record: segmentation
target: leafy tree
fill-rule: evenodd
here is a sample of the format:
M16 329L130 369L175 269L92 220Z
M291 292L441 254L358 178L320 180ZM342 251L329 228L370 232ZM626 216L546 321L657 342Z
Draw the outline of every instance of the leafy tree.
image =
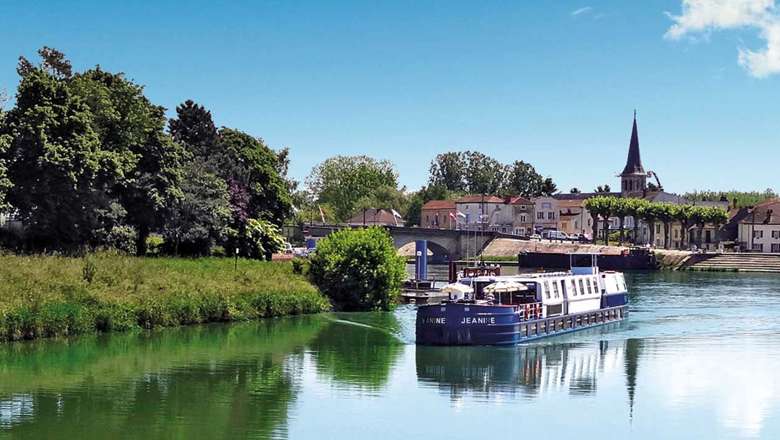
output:
M389 233L383 228L372 227L359 229L346 229L335 232L318 242L317 251L311 260L310 276L312 280L325 295L329 297L338 309L349 311L370 310L389 310L394 308L405 273L405 263L403 258L398 256Z
M644 199L635 198L627 199L628 207L628 213L633 219L633 241L635 244L638 243L639 233L639 222L643 215L644 211L650 202Z
M26 225L29 238L39 247L53 246L72 249L90 241L100 226L99 208L108 208L109 200L105 193L94 186L103 173L102 166L113 163L116 158L101 151L98 134L93 130L92 115L82 101L73 95L66 82L53 76L43 68L26 65L19 69L23 75L17 90L16 104L6 117L2 137L8 169L8 177L14 184L8 195L8 199Z
M611 192L611 188L610 185L606 184L602 186L600 184L594 191L594 192L599 193L609 193Z
M618 217L619 221L619 245L623 243L625 237L624 233L625 219L631 212L631 207L629 199L619 198L614 198L612 205L612 212L614 216Z
M167 120L162 107L154 105L143 95L143 87L125 78L123 74L115 74L103 71L99 67L73 76L69 86L87 105L91 111L93 128L99 134L100 146L113 160L105 164L111 174L106 183L126 210L126 222L135 227L138 233L136 248L139 255L146 254L146 242L150 233L163 225L170 208L181 196L180 188L182 167L185 157L184 150L164 131Z
M260 219L249 219L244 230L245 238L238 241L244 244L244 248L241 253L251 258L257 258L271 260L272 254L281 250L284 243L284 239L278 226L266 220Z
M12 183L8 177L6 154L10 146L13 139L10 133L10 130L6 121L6 115L3 110L3 106L5 102L4 95L0 92L0 211L7 210L9 206L6 201L6 197L8 192L12 186Z
M396 188L398 184L398 175L391 163L387 161L379 161L366 156L336 156L326 160L315 167L306 181L310 193L313 194L318 204L326 204L332 207L337 221L346 221L357 209L359 201L375 196L379 188Z
M467 188L466 179L467 159L465 153L459 152L448 152L437 155L431 163L429 171L429 185L437 187L442 187L449 191L460 192L465 192Z
M612 216L617 203L617 198L610 196L597 196L586 199L584 207L591 213L593 221L593 242L596 243L598 235L598 222L600 218L603 222L604 240L605 244L608 244L609 218Z
M202 158L205 163L209 163L216 151L218 140L218 132L212 118L211 112L207 110L202 106L191 100L188 100L176 107L177 117L169 121L169 130L175 141L184 146L196 157Z
M229 195L227 185L222 179L210 172L203 162L199 160L193 160L186 164L184 168L181 185L182 197L175 200L164 225L163 232L167 245L174 255L208 255L212 246L223 241L227 238L231 216Z
M578 187L574 187L569 190L570 194L580 194L581 192L582 191L577 188Z
M468 192L476 194L497 194L504 185L506 171L506 167L495 159L479 152L473 151L468 151L465 153L467 162L465 177L467 184L467 188Z
M549 178L545 178L542 184L541 191L541 195L549 196L557 192L557 186L553 181L552 179L548 177Z
M236 225L239 229L246 226L245 222L250 218L265 219L278 226L292 214L292 201L288 185L279 173L279 159L276 153L272 150L260 139L235 129L223 128L219 130L219 149L218 168L221 175L227 182L231 198L231 207L234 217L240 224Z
M508 168L506 180L503 191L506 194L516 194L525 197L536 197L550 194L544 194L543 188L545 180L535 169L532 165L522 161L516 161Z
M778 194L770 187L763 191L739 191L735 190L727 191L694 191L683 195L683 197L694 202L701 201L719 201L728 200L731 206L738 207L744 207L753 206L766 200L778 197Z
M451 192L462 193L466 192L477 194L506 194L521 195L525 197L535 197L554 194L557 189L552 179L541 176L532 165L522 161L516 161L509 166L502 164L493 158L471 150L462 152L451 152L440 154L431 162L429 184L435 186L440 186Z
M72 73L72 66L69 60L66 59L63 53L55 49L45 46L36 51L42 60L40 66L36 66L24 57L20 55L17 70L18 74L23 77L37 70L42 70L56 79L67 79L71 77Z
M679 245L679 249L686 249L686 242L688 241L689 229L696 216L695 211L701 207L690 205L681 205L675 212L675 220L680 223L681 229L681 237Z

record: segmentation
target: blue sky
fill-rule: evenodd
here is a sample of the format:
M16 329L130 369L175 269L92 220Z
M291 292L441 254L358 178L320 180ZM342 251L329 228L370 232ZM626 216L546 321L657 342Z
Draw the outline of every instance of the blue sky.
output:
M778 172L780 121L780 79L769 34L777 29L772 0L731 0L746 5L744 10L720 10L716 0L712 9L694 10L680 1L529 2L501 1L370 1L156 2L49 1L15 2L0 0L0 86L13 95L17 81L15 66L18 55L32 56L44 44L63 50L79 70L98 64L110 71L122 71L145 87L149 98L172 111L178 103L191 98L211 109L217 124L238 128L265 139L272 147L290 146L292 155L291 174L301 181L316 163L335 154L364 154L394 161L403 184L414 190L426 182L429 163L438 152L474 148L505 162L524 159L555 180L563 191L575 186L586 191L606 182L617 188L616 174L624 165L634 107L638 112L640 142L645 168L657 171L666 189L678 192L695 189L779 189ZM762 67L741 61L741 54L767 49ZM676 22L685 29L667 34Z

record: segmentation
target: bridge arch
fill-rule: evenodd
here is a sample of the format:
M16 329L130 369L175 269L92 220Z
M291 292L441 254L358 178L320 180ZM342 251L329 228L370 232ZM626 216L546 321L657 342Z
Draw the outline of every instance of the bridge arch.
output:
M428 255L428 261L432 263L445 263L449 261L453 258L452 252L444 245L433 240L427 239ZM394 243L397 250L401 255L411 258L415 257L415 239L412 238L402 239L394 239Z

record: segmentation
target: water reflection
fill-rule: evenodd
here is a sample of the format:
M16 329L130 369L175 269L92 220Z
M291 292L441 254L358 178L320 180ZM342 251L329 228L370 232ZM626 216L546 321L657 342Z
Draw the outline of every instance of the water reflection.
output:
M311 348L320 374L340 385L371 391L378 391L386 384L393 366L404 349L403 345L396 335L401 326L393 313L354 313L352 314L335 314L335 320L324 327L310 343Z
M302 374L304 347L326 323L321 319L296 319L230 326L207 326L132 335L115 335L103 338L83 338L70 344L47 341L6 346L0 357L0 427L19 438L205 438L254 436L262 438L285 437L289 408L299 391L299 379Z
M555 420L555 429L585 437L675 438L776 437L780 429L780 385L776 378L780 358L780 277L666 274L640 274L630 278L633 290L631 317L625 322L513 348L477 347L418 347L413 345L414 309L406 306L395 313L340 314L272 320L234 325L215 325L64 340L0 345L0 438L246 438L453 438L494 437L506 435L506 424L473 422L488 420L511 420L524 425L523 436L549 437L550 423L536 423L557 413L567 414Z
M572 396L596 394L600 377L625 367L627 396L632 406L635 392L638 360L642 344L633 339L627 340L523 346L511 348L473 347L426 347L420 346L416 348L416 368L418 380L425 385L434 386L454 400L469 396L487 401L499 394L503 400L508 397L532 398L548 392L559 392L563 390Z

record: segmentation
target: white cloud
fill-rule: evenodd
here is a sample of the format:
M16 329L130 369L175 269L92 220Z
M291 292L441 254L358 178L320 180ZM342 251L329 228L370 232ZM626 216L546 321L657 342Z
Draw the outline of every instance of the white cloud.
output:
M767 46L756 51L744 48L739 48L738 62L755 77L765 77L772 74L780 73L780 17L777 13L774 0L682 0L682 14L678 16L667 14L675 22L667 31L664 36L669 39L678 39L684 36L697 33L728 29L748 28L757 29Z
M588 13L592 11L592 7L588 6L586 6L575 10L571 12L571 16L577 16L583 14Z

